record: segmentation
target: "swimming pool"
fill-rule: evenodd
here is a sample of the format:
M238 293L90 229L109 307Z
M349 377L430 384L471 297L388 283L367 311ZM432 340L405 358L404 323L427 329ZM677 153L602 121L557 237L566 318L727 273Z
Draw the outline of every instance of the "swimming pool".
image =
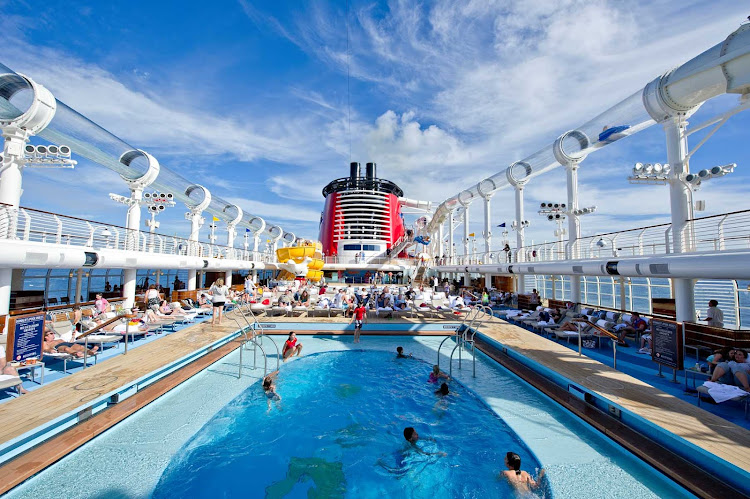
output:
M481 462L469 481L485 480L479 486L493 487L490 497L505 496L506 486L496 478L509 445L522 455L524 469L533 472L537 461L545 465L554 497L626 497L690 497L686 492L483 355L478 358L476 379L471 376L471 369L455 370L457 396L447 401L447 407L433 408L436 398L425 381L442 337L368 337L355 346L349 336L302 336L306 355L282 366L278 389L284 399L268 413L258 382L260 373L247 368L241 381L236 378L238 356L236 351L11 492L9 497L205 497L200 486L183 490L175 483L185 469L200 476L205 470L225 481L211 479L210 497L222 496L218 485L244 483L242 497L263 497L270 485L272 495L291 485L290 497L306 496L312 481L287 480L316 465L338 476L329 485L345 484L345 497L367 496L370 490L378 492L396 477L401 485L417 476L433 488L407 488L402 495L417 497L462 497L460 489L449 489L453 494L435 492L441 484L463 482L463 471L449 467L465 457L467 463ZM367 383L359 385L337 371L361 364L351 359L366 354L355 350L367 350L378 365L405 370L403 378L389 378L378 371L366 377ZM400 432L410 424L421 434L433 436L437 442L426 442L426 450L448 452L448 457L412 460L401 454L406 445ZM374 387L380 378L386 381L378 389L374 408L361 419L349 419L339 401L358 401ZM232 466L231 453L242 456L246 451L235 447L251 446L262 457L250 456L247 467L223 475ZM412 360L403 365L392 363L397 344L426 362ZM328 358L336 359L330 385L317 379L326 372L315 364ZM331 410L307 412L301 405L318 394ZM464 404L479 413L468 425L456 419ZM312 428L302 441L286 437L305 426ZM272 428L273 443L246 437L263 436L264 427ZM244 411L259 418L256 428L238 416ZM378 483L376 488L354 491L356 483ZM230 438L230 430L241 430L238 437ZM483 432L471 433L471 427L486 428ZM331 354L309 355L318 352L344 352ZM427 412L410 412L425 406ZM408 389L396 389L403 381ZM328 418L330 411L341 419ZM291 421L292 429L280 424ZM416 378L406 376L414 369ZM79 475L84 481L70 480Z
M211 497L216 493L229 496L274 497L304 495L313 486L321 497L391 497L409 495L417 497L490 497L512 493L507 483L497 480L502 461L496 449L518 452L527 468L533 471L539 464L512 430L472 393L457 382L449 382L452 393L443 397L434 394L439 385L426 382L432 366L417 359L398 359L390 352L348 351L315 354L284 367L278 381L278 392L283 398L268 409L264 392L253 385L216 415L175 457L157 486L154 497ZM416 444L421 453L404 440L404 427L415 427L422 440ZM248 481L246 473L251 470L254 478Z

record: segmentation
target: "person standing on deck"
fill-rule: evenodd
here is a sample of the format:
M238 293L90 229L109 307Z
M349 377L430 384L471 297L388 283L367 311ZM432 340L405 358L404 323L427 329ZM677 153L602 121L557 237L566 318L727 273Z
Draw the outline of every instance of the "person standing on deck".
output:
M710 300L708 304L706 319L708 325L715 327L724 327L723 317L723 313L718 307L718 300Z
M367 310L364 303L365 302L361 303L354 309L352 318L349 324L354 323L355 327L354 332L354 343L360 343L360 336L362 325L366 316Z

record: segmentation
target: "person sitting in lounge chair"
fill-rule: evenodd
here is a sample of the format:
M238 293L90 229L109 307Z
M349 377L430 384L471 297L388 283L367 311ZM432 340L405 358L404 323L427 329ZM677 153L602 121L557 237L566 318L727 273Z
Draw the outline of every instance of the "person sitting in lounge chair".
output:
M625 338L628 333L632 333L643 332L647 329L648 325L646 321L639 316L641 315L637 312L633 312L631 321L626 326L621 328L617 330L618 338L618 346L630 346L625 342Z
M83 345L73 343L65 342L61 339L55 339L55 335L51 332L46 332L44 338L42 347L44 353L66 353L78 358L84 357L84 349ZM88 355L94 355L99 348L97 345L88 350Z
M742 388L746 391L750 392L750 382L748 375L750 372L750 365L747 352L741 349L734 349L734 357L730 360L718 364L714 370L711 381L715 382L720 381L726 384L733 382Z
M18 377L18 371L6 361L6 351L4 346L0 344L0 374L10 376L14 376ZM28 392L21 384L15 385L15 387L20 395L26 394Z

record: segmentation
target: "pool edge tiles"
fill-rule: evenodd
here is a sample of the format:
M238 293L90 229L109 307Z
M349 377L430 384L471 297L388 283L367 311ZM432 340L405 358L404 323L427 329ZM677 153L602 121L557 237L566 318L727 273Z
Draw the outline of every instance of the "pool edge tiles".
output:
M553 369L531 360L511 347L484 333L480 332L476 334L487 343L506 355L513 360L534 371L564 390L590 403L605 414L613 407L620 411L619 422L638 433L652 440L693 465L706 469L717 476L725 483L734 487L740 491L746 488L745 484L750 483L750 473L730 462L717 457L713 454L680 436L631 411L620 404L574 381L567 378ZM695 459L697 453L704 459L699 465Z

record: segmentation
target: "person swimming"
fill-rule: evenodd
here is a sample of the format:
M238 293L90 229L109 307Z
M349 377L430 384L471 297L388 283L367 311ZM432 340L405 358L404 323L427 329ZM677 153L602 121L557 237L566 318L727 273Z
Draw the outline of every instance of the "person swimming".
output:
M536 480L525 471L521 470L521 459L518 454L511 452L507 452L505 459L505 464L508 470L502 471L502 474L515 489L520 493L530 493L532 489L538 489L545 474L545 470L541 469Z
M403 353L403 347L399 346L398 346L396 350L397 350L397 358L411 358L412 356L411 352L408 356Z
M435 391L435 394L438 395L445 396L450 394L450 391L448 386L447 383L442 383L439 389Z
M262 385L264 392L267 398L267 403L269 411L271 407L271 401L277 402L281 400L280 395L276 392L275 379L279 371L275 371L264 378Z
M449 379L451 378L446 374L440 370L438 365L434 365L433 370L430 374L428 380L429 383L436 383L438 382L440 378Z

